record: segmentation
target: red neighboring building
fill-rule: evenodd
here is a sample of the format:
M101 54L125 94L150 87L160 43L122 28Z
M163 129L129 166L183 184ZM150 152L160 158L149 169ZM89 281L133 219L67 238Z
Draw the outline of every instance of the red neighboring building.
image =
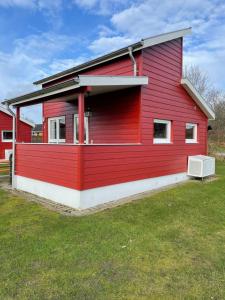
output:
M187 179L187 163L189 155L207 154L207 129L208 119L214 119L214 114L188 80L182 77L183 45L183 36L190 33L190 28L142 40L132 45L34 83L43 87L38 91L9 100L7 104L15 106L19 117L20 107L37 103L43 103L43 144L16 143L14 187L79 209L91 207L99 204L185 180Z
M13 125L13 118L11 113L4 107L0 105L0 160L3 159L9 160L9 156L12 152L12 147L13 131L12 133ZM20 118L19 127L18 129L21 137L21 141L25 143L30 143L31 141L31 134L34 124L22 118Z

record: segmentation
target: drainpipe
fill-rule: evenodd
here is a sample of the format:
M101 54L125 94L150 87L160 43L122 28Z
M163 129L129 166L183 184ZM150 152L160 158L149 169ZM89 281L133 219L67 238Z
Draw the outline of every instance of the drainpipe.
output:
M13 146L12 163L12 188L15 189L15 151L16 135L16 116L14 112L10 109L8 104L6 104L6 107L8 111L12 114L13 118L13 143L12 141Z
M134 72L133 76L137 76L137 65L134 57L132 51L133 51L132 47L128 47L129 55L133 64L133 74Z

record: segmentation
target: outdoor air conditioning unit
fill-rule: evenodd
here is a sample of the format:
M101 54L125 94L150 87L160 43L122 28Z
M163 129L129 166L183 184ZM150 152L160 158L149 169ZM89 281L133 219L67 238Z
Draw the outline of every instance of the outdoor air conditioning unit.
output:
M188 159L188 175L190 176L203 178L209 176L211 176L215 174L215 158L207 156L199 155L195 156L189 156Z

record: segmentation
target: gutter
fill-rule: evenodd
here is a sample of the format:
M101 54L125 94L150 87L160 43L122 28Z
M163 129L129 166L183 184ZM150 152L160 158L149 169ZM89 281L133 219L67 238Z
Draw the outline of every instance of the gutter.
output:
M16 142L16 116L14 112L10 109L8 104L6 104L6 108L11 114L13 118L13 143L12 141L13 146L12 163L12 188L15 189L15 154L16 146L15 148Z

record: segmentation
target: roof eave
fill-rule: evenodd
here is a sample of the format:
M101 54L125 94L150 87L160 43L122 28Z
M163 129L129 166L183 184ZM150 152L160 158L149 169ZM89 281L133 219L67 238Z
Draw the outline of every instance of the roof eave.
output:
M215 114L212 110L208 105L204 99L200 94L195 88L191 82L186 78L182 78L181 80L181 84L191 97L196 103L208 118L210 120L215 120Z
M80 92L76 89L82 88L87 86L96 87L113 86L124 87L128 86L132 87L135 86L139 86L148 84L148 76L107 76L101 75L97 76L87 75L80 76L72 80L52 86L48 88L44 88L35 92L24 95L11 99L5 101L4 104L16 106L21 105L28 103L38 102L43 102L42 98L46 98L54 95L61 94L68 91L77 90L77 93Z

